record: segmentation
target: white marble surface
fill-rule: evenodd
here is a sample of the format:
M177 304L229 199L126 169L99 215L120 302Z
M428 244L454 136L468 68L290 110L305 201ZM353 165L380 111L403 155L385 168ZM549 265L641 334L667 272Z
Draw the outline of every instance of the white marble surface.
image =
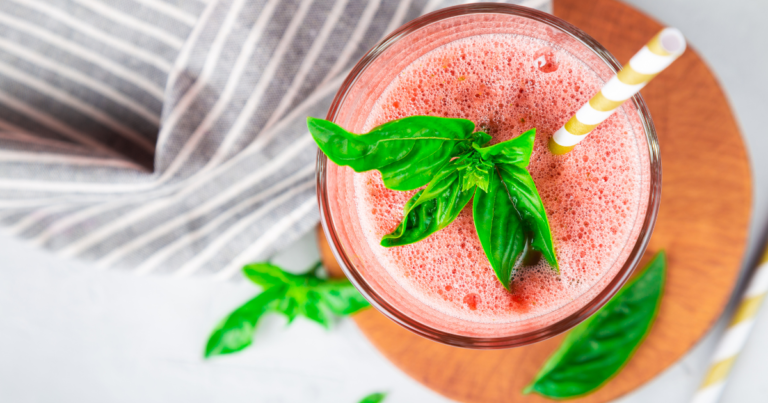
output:
M102 271L79 262L63 261L0 233L0 402L214 402L355 402L370 391L390 391L387 403L449 401L417 384L390 364L370 345L350 321L341 321L331 333L302 320L285 329L283 320L274 316L262 323L254 346L239 355L204 362L200 356L207 334L222 316L252 295L255 289L248 284L214 283L205 280L138 277L122 272ZM629 0L631 4L663 22L680 28L716 73L732 103L751 153L755 194L752 234L747 260L753 260L766 225L768 209L768 157L768 137L763 133L767 107L768 80L764 66L768 65L768 1L751 0ZM702 376L722 323L677 364L640 389L618 401L624 403L688 401ZM764 402L768 393L768 344L768 307L762 312L745 352L737 362L722 402L732 403ZM313 235L309 235L280 257L285 266L299 270L317 257Z

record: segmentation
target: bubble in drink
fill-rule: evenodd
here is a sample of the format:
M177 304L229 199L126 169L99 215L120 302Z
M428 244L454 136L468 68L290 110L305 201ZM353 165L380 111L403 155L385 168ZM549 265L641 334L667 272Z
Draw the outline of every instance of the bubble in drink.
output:
M551 48L543 48L534 54L534 63L538 70L544 73L550 73L556 71L558 67L555 57L554 53Z

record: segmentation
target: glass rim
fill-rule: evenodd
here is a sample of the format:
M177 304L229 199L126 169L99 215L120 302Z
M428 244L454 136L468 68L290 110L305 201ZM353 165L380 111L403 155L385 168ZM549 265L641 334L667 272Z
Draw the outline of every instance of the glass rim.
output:
M336 246L341 242L332 222L326 182L328 159L322 151L318 149L316 176L317 192L321 225L334 256L349 280L378 311L405 328L421 336L441 343L459 347L478 349L498 349L522 346L545 340L567 331L593 314L609 301L628 280L636 268L646 249L655 225L661 197L661 161L657 135L647 105L639 93L631 97L644 131L649 154L650 174L649 197L645 218L636 242L624 264L611 281L589 302L571 314L542 328L520 334L496 337L480 337L455 334L438 329L413 319L389 303L370 287L345 253ZM367 52L348 74L330 106L326 119L334 121L347 95L362 74L377 58L400 39L428 25L449 18L471 14L506 14L530 19L552 27L576 40L593 52L615 73L623 67L614 56L593 38L575 26L553 15L527 7L496 3L476 3L449 7L419 17L400 27Z

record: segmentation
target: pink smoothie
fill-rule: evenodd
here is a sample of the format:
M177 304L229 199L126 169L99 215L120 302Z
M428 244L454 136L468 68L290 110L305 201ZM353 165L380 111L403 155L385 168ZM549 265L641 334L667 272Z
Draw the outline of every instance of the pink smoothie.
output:
M604 285L605 275L617 262L625 245L636 241L638 233L632 226L645 215L645 199L649 185L642 172L648 165L647 154L640 152L629 121L622 112L616 113L594 131L572 153L557 157L547 151L547 139L560 127L602 86L603 81L578 59L537 39L509 34L492 34L472 37L449 43L423 55L399 74L376 102L366 122L365 131L388 121L412 115L429 115L470 119L482 130L493 136L492 144L508 140L531 128L537 128L536 144L529 169L542 198L550 223L560 267L559 276L543 260L536 266L524 268L517 273L512 284L512 292L506 291L497 280L477 237L469 204L454 223L420 242L402 247L384 248L379 245L382 236L392 231L402 218L402 207L413 193L386 190L377 171L354 175L355 202L362 232L376 259L402 288L419 301L451 317L476 322L514 322L545 314L566 305L598 284Z

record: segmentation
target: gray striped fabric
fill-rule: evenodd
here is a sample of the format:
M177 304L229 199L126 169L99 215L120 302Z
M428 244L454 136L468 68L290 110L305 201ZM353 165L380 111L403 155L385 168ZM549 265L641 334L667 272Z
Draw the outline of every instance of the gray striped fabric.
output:
M314 183L315 147L305 128L305 116L323 116L346 73L363 54L389 32L418 15L455 2L419 0L0 0L0 224L16 235L59 254L143 274L207 275L222 279L232 277L244 263L265 257L310 229L318 220ZM527 0L528 5L549 11L550 0Z

